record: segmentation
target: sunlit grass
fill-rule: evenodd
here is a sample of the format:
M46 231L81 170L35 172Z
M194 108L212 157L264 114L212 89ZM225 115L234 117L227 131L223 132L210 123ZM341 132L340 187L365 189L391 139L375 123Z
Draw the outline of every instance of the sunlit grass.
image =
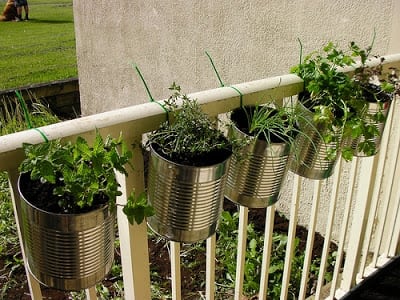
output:
M0 22L0 90L10 89L35 83L43 83L77 76L76 55L72 0L29 0L30 14L30 21L26 22ZM2 6L5 2L0 2Z

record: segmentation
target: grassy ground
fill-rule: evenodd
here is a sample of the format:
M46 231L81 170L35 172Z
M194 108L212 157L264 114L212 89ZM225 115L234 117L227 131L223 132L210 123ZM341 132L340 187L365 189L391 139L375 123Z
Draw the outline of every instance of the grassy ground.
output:
M30 11L29 15L31 20L26 22L0 22L0 90L9 89L35 83L42 83L60 79L64 79L77 76L76 55L72 0L29 0L29 5ZM1 12L4 6L5 1L0 1Z

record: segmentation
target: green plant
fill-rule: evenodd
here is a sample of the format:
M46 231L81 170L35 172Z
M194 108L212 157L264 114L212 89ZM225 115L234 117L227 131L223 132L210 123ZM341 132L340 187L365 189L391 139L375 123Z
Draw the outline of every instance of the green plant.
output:
M300 54L300 63L292 68L291 72L297 74L304 82L304 91L300 96L300 100L305 107L311 110L313 114L312 119L322 138L326 144L334 144L335 146L329 149L327 160L331 160L335 159L340 148L342 138L341 133L347 121L349 109L348 104L349 100L353 97L353 84L349 76L338 69L338 68L353 65L355 61L351 54L339 49L337 45L330 42L322 48L322 51L314 51L303 58ZM302 46L300 42L301 48L302 53Z
M166 122L162 123L158 129L149 135L149 143L159 153L169 159L183 164L196 165L201 165L204 161L205 156L218 158L218 154L229 153L232 148L232 143L225 138L222 132L217 128L217 124L210 119L207 114L202 111L201 107L196 100L190 98L181 92L181 87L173 83L170 89L174 93L166 100L165 105L169 112L169 118ZM177 107L180 100L182 103L181 107ZM210 153L217 154L211 156Z
M312 112L314 123L325 143L331 143L335 145L329 149L327 160L334 160L339 152L346 161L353 158L354 150L344 142L349 139L365 138L357 147L367 155L375 155L375 146L372 138L380 134L375 125L370 123L367 117L378 121L385 119L381 111L371 116L367 112L368 94L371 94L373 99L379 101L383 99L388 100L386 92L393 91L393 84L381 80L379 85L371 88L371 78L381 73L382 67L367 67L366 63L371 53L372 44L363 50L355 42L351 42L346 50L342 50L331 41L319 51L314 51L303 58L300 54L300 63L292 68L291 72L296 74L304 80L304 91L299 97L302 104ZM356 60L360 61L360 65L355 71L354 76L345 73L342 68L356 65Z
M80 211L89 209L96 204L102 204L102 202L109 202L111 209L115 204L115 198L122 193L118 189L119 185L115 177L114 169L122 173L128 175L125 167L132 155L123 141L121 135L118 139L114 139L109 136L104 140L97 131L93 145L90 147L86 140L81 137L77 138L75 143L69 142L63 144L60 140L56 140L35 145L29 144L24 144L23 147L26 157L20 165L20 171L23 173L29 173L31 180L40 182L43 185L47 184L51 190L54 197L52 202L46 199L44 205L48 208L53 209L60 208L63 213L74 213Z
M216 255L218 263L216 267L217 277L217 285L219 288L219 293L228 293L229 290L234 288L235 281L236 267L237 244L236 237L239 219L239 214L236 212L232 214L224 210L217 235L217 242ZM261 268L264 238L263 232L257 231L252 223L249 223L247 229L247 245L243 287L245 295L252 296L259 291L259 284L261 276ZM282 276L284 268L285 255L288 239L286 234L273 232L272 243L271 260L269 269L268 290L268 297L272 299L279 299L281 291ZM300 240L296 237L295 242L295 251L292 260L292 268L290 281L289 294L296 295L299 293L302 270L305 255L303 250L300 249L299 244ZM318 258L313 258L310 270L310 278L318 278L319 267L320 263ZM327 270L326 279L329 280L331 276L331 270ZM330 257L328 263L333 264L334 260ZM310 295L311 291L309 288L308 292Z
M15 221L8 182L8 177L6 172L0 172L0 260L4 261L5 265L0 271L0 285L2 285L0 292L0 299L7 299L9 290L18 288L20 284L20 279L19 274L23 273L24 269L21 257L19 241L16 232L16 228ZM3 97L1 100L2 103L0 115L0 135L5 135L27 129L27 125L24 114L19 102L14 97ZM53 114L50 110L37 99L33 98L29 116L32 126L37 127L49 124L59 122L58 117Z
M135 222L138 224L142 223L145 217L149 217L154 215L154 208L148 204L147 199L147 194L144 192L140 193L136 198L135 193L136 192L132 192L130 196L128 197L127 204L124 206L123 211L127 217L130 224L134 224Z
M249 133L257 137L264 139L270 144L275 139L291 143L294 139L294 137L298 131L297 128L297 121L292 109L293 108L287 107L271 108L267 106L255 106L254 111L249 112L247 117L249 121Z
M29 111L25 112L23 106L25 103L21 105L21 102L15 97L11 97L3 96L0 100L1 101L0 110L0 135L4 135L16 132L23 130L28 129L28 123L26 119L28 117L32 126L35 127L39 127L50 124L56 123L60 121L58 117L45 105L38 99L34 98L30 101Z
M376 153L376 145L374 138L381 134L376 124L385 122L386 117L384 113L384 104L390 102L395 92L395 76L385 78L383 71L383 66L384 58L379 58L379 64L372 66L368 66L367 62L370 58L373 43L364 49L362 49L352 41L350 47L352 55L359 58L359 65L355 70L351 80L354 84L354 92L355 96L350 99L349 106L349 119L345 127L344 136L352 140L356 140L363 136L363 139L358 141L356 150L363 153L368 156ZM351 159L353 153L352 144L343 146L343 152L345 158ZM375 111L368 110L368 103L377 103L378 109Z

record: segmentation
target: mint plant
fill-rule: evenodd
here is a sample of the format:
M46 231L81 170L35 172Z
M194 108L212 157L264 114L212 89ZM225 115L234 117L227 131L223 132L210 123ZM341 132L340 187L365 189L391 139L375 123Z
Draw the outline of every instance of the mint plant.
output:
M134 225L135 221L138 224L142 223L145 217L149 217L154 215L154 208L148 204L147 199L147 194L144 192L140 193L137 197L134 191L128 198L127 204L124 206L123 211L127 217L130 224Z
M25 158L19 168L20 172L29 174L30 180L34 182L32 191L38 195L34 198L43 197L43 192L50 192L49 198L45 197L39 204L44 210L59 211L63 213L75 213L89 211L99 205L109 203L110 209L114 209L116 196L121 195L116 177L115 170L127 175L125 165L129 164L132 154L120 136L117 140L108 136L104 139L97 131L92 147L84 138L78 137L74 143L70 142L62 143L59 139L35 145L29 144L23 144Z

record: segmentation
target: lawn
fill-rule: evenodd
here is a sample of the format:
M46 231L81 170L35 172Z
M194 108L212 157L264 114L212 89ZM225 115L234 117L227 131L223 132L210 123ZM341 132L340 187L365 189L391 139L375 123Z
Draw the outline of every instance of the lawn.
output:
M75 40L72 0L29 0L29 14L30 20L21 22L0 22L0 90L10 89L35 83L43 83L77 76L77 70ZM2 11L6 1L0 1Z

